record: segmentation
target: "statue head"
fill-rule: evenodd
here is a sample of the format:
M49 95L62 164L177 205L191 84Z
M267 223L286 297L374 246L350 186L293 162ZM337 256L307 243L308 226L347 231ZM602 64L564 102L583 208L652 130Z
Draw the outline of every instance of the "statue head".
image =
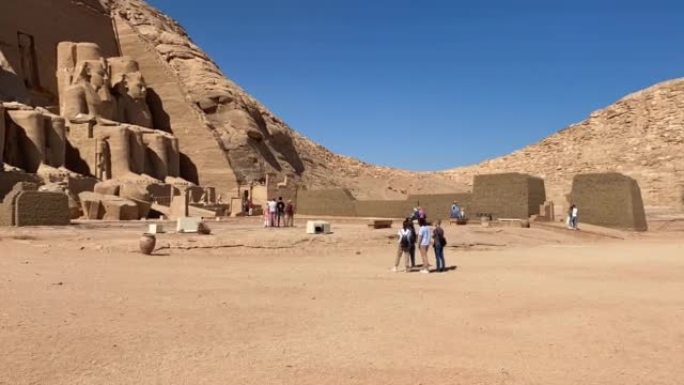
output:
M111 70L112 84L117 93L122 96L126 95L135 100L144 100L146 96L146 84L139 67L138 62L131 57L125 56L120 57L115 57L107 59L108 64Z
M127 94L133 99L138 100L145 100L146 96L147 89L146 84L144 78L140 72L134 72L122 75L122 81L117 84L117 87L121 87L120 92Z
M73 80L73 84L81 81L85 81L91 84L95 89L99 89L108 86L108 82L109 80L105 64L104 62L96 60L85 60L78 63L76 69Z

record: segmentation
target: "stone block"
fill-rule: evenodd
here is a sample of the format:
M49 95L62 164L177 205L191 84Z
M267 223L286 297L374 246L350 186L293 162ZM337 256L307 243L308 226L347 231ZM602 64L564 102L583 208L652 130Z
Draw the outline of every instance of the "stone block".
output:
M612 228L639 231L647 231L647 225L641 191L636 180L625 175L617 173L594 173L574 175L572 189L569 198L571 203L577 205L579 223L587 223Z
M512 218L527 219L532 215L539 214L539 209L546 199L544 180L540 178L520 173L504 173L500 174L475 175L473 186L473 200L471 212L474 216L486 215L495 218Z
M306 228L306 234L327 234L331 233L331 227L329 222L314 220L312 221L307 221Z
M79 197L86 218L91 219L120 220L134 220L139 219L139 208L135 202L117 196L100 194L92 192L81 192Z
M176 228L177 233L197 233L199 229L200 223L202 223L202 217L181 217L177 219Z
M149 224L148 227L148 233L151 234L164 233L163 225L161 224Z

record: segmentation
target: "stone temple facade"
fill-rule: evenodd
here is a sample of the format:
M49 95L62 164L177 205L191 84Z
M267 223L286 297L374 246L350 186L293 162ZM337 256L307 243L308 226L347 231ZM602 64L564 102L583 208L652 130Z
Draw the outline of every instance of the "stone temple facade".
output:
M294 186L303 166L283 125L227 80L177 25L142 2L120 1L23 0L0 2L0 178L0 201L20 182L38 187L36 192L62 193L68 197L71 217L131 219L163 214L175 216L174 208L204 216L225 213L229 208L228 203L241 196L247 186L265 185L269 175L271 180L289 180L289 186Z

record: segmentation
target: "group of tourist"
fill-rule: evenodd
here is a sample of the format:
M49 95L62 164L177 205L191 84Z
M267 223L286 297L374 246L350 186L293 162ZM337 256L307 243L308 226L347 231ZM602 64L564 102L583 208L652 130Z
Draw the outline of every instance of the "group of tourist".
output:
M284 202L283 198L279 197L278 199L268 199L264 209L264 227L281 227L281 221L282 223L282 227L294 227L294 211L295 213L294 205L291 200Z
M436 272L442 272L446 271L446 267L444 257L444 248L447 243L441 224L441 220L436 220L434 228L430 227L425 216L416 218L419 228L417 233L414 226L414 220L411 216L405 219L398 233L399 238L396 259L391 271L398 272L402 255L405 259L405 272L411 272L417 267L415 260L416 247L417 245L422 261L420 268L420 273L430 273L429 267L428 252L431 246L434 250L436 263Z

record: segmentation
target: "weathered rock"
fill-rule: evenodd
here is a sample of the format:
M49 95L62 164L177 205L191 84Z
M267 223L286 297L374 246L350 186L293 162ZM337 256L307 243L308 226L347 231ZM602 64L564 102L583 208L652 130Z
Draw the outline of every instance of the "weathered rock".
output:
M117 196L100 194L91 192L82 192L79 195L85 217L89 219L122 220L134 220L139 218L139 209L136 203L130 200L122 198Z

